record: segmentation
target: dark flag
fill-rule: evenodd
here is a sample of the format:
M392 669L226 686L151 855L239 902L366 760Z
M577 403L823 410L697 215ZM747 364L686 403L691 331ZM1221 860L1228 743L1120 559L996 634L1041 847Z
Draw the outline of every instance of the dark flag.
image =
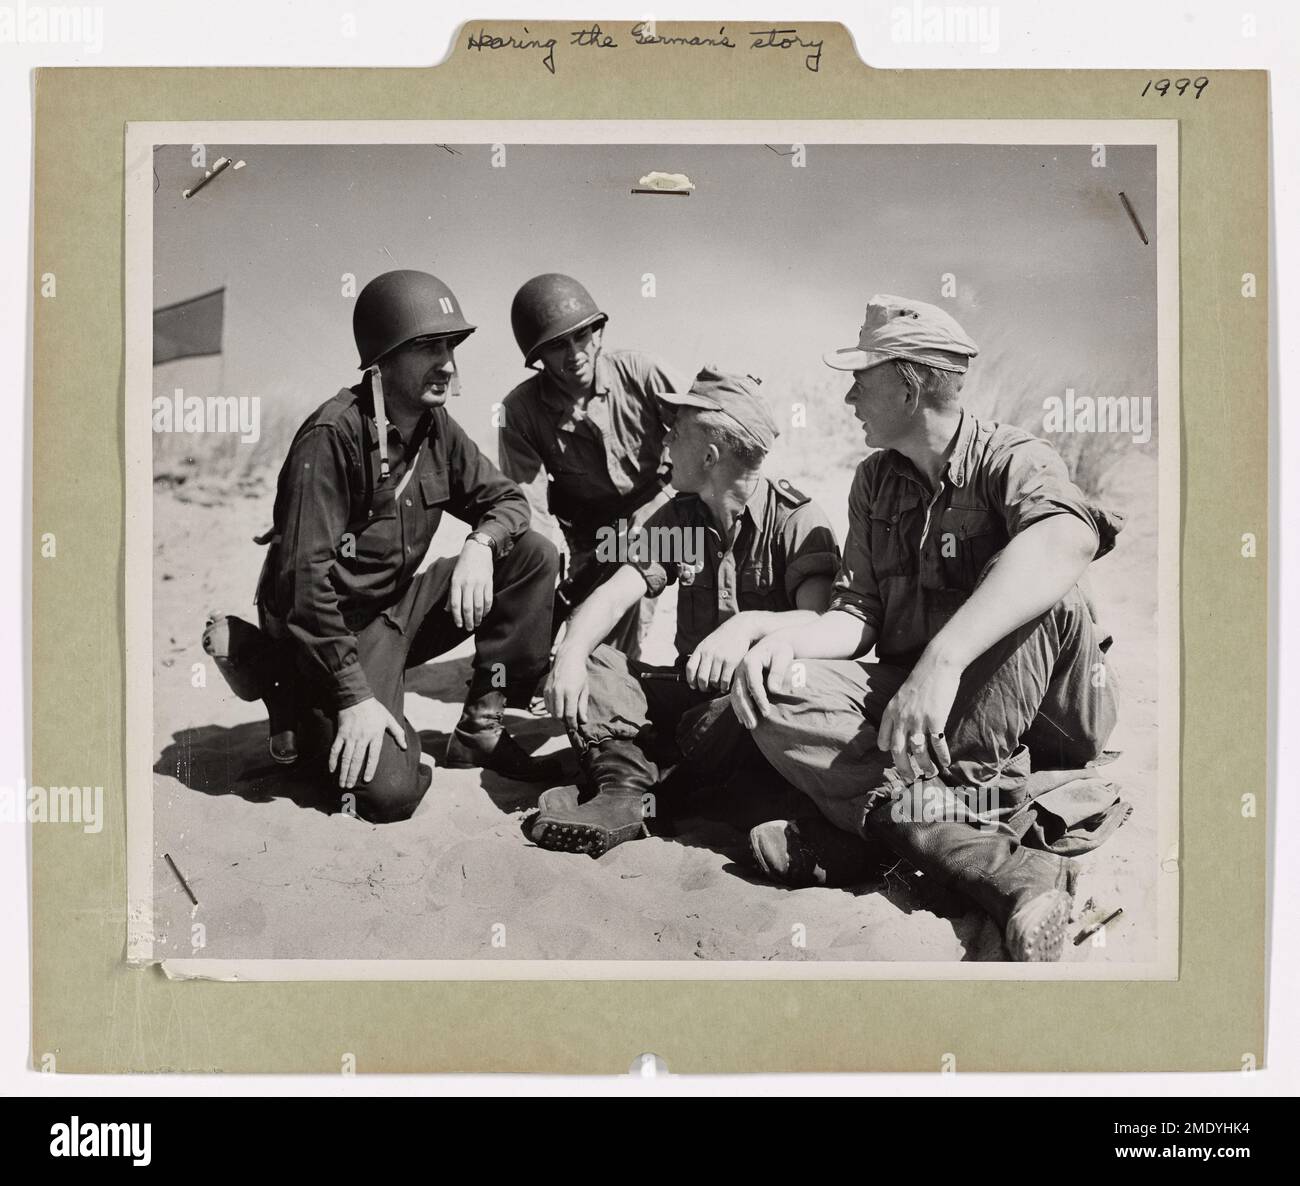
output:
M219 354L222 350L222 334L224 314L224 287L208 293L156 309L153 316L153 364L157 365L178 358Z

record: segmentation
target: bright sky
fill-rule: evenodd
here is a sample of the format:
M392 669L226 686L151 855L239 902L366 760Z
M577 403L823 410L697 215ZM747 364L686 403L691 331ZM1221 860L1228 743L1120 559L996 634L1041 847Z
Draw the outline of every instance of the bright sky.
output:
M207 145L209 164L222 154L247 161L188 202L179 195L199 177L187 145L157 151L154 307L227 286L223 394L263 396L265 420L281 408L298 419L357 377L351 330L352 300L340 295L344 273L355 274L358 286L394 266L432 271L449 283L478 332L457 352L465 395L452 411L481 443L491 443L490 407L526 374L509 328L509 305L518 285L541 271L561 271L579 277L610 317L605 344L649 350L690 375L706 362L762 376L775 400L787 388L844 384L820 363L821 352L854 343L867 298L876 291L906 295L949 307L978 344L1024 359L1025 370L1085 388L1099 379L1120 384L1113 394L1155 393L1155 149L1108 146L1106 168L1094 168L1086 146L809 146L804 169L763 146L508 146L506 168L493 168L487 146L309 146ZM629 189L650 169L687 173L698 188L690 197L632 196ZM1152 240L1144 248L1116 195L1126 191ZM941 297L943 274L956 276L957 298ZM643 274L654 273L657 295L642 297Z

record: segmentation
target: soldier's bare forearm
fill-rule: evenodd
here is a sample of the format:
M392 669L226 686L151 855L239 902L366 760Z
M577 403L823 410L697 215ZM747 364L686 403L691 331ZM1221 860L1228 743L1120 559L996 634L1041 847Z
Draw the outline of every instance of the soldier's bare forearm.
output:
M820 615L816 611L795 609L787 611L744 611L736 616L745 626L752 644L779 630L794 629L809 626L816 622Z
M564 638L557 653L557 659L574 656L589 656L645 592L645 580L637 570L624 565L607 581L594 590L574 612L568 620Z
M950 621L933 637L923 657L930 663L962 670L1005 636L1047 611L1078 582L1096 553L1097 533L1079 518L1062 514L1036 522L1013 538L995 560L984 579Z
M876 629L858 616L843 610L830 610L806 622L780 634L791 644L795 659L855 659L866 653L876 644Z

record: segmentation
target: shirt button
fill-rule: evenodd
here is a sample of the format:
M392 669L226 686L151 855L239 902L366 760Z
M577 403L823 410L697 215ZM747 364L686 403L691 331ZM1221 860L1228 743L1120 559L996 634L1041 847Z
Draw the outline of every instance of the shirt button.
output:
M412 499L408 498L404 500L405 502L405 506L410 507L412 506Z

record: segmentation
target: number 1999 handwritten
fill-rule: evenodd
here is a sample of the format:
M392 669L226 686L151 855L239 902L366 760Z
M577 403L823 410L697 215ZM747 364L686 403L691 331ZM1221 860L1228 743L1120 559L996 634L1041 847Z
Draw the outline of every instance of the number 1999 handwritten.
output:
M1179 96L1185 95L1190 88L1195 91L1193 98L1198 99L1209 84L1209 79L1204 76L1194 79L1189 78L1149 80L1140 95L1145 96L1153 90L1163 97L1167 96L1172 88L1176 90Z

